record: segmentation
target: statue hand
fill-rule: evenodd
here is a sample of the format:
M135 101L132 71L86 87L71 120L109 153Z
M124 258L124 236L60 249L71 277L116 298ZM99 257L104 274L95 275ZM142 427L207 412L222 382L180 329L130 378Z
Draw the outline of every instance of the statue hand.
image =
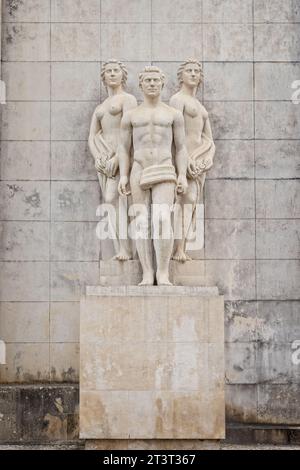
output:
M114 177L116 174L118 170L119 165L118 161L116 157L112 157L107 163L107 172L110 177Z
M194 161L190 159L188 163L188 166L187 171L188 175L192 178L195 178L197 176L196 173L196 166Z
M177 185L176 190L178 194L185 194L187 190L188 186L187 179L185 175L184 174L180 174L182 175L179 175L177 181Z
M127 196L131 194L130 190L127 190L127 186L129 181L127 176L121 176L120 179L118 187L118 191L121 197L122 196Z

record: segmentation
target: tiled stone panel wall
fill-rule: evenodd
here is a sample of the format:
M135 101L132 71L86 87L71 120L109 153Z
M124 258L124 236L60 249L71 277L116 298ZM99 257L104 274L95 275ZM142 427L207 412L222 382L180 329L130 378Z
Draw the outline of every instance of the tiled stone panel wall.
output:
M111 57L123 59L129 68L128 90L138 94L137 73L147 63L160 65L169 78L163 97L167 101L176 88L176 73L179 62L193 55L203 61L205 83L198 95L210 112L217 149L215 165L206 182L205 197L206 214L204 259L207 273L214 276L226 300L226 371L228 416L232 419L251 422L300 423L300 366L292 363L292 342L300 338L299 294L300 290L299 241L300 193L299 189L300 147L300 107L291 102L292 82L300 79L300 0L78 0L4 0L2 15L2 74L7 86L7 104L3 108L2 128L0 209L1 213L0 337L7 342L8 365L0 367L0 382L78 381L78 349L79 295L84 283L97 283L99 246L95 236L96 210L99 200L99 191L92 160L86 144L91 113L105 93L99 82L101 62Z

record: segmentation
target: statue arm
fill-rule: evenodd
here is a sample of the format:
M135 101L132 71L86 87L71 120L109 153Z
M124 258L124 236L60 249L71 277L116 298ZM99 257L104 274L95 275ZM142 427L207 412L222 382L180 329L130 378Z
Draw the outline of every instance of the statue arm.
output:
M185 138L184 119L182 113L176 112L173 126L173 130L175 149L175 162L178 175L178 179L177 192L185 192L187 188L187 182L186 177L188 162L188 155L185 143Z
M97 117L96 110L95 110L92 117L90 128L89 136L88 140L88 144L90 151L94 157L95 161L99 158L99 152L95 145L94 140L96 134L100 131L101 127L100 128L100 123Z
M211 146L209 150L209 154L207 160L205 171L208 171L213 165L213 161L215 153L215 145L213 139L210 121L208 116L207 119L206 118L203 130L203 135L205 135L207 139L209 139L211 142Z
M118 148L117 154L119 162L120 174L119 191L120 195L128 195L129 193L126 188L129 180L130 164L130 153L132 137L131 112L127 112L122 119L121 123L121 127L120 142Z

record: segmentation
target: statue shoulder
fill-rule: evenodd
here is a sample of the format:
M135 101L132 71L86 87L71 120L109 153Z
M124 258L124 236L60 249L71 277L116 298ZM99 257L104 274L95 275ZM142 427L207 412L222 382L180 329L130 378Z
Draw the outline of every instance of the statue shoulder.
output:
M184 98L180 92L178 92L171 97L169 102L170 106L181 111L183 111L183 110L185 103Z
M201 112L202 115L204 119L207 119L208 117L208 112L203 104L198 100Z
M135 108L137 105L137 101L134 95L130 94L126 92L124 92L124 105L125 103L128 108Z

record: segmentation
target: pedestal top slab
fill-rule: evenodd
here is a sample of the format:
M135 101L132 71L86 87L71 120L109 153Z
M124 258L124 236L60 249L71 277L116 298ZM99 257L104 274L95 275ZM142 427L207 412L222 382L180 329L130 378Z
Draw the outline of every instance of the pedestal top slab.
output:
M86 296L129 296L133 297L140 296L144 297L151 296L219 296L218 288L216 286L210 287L184 286L86 286Z

